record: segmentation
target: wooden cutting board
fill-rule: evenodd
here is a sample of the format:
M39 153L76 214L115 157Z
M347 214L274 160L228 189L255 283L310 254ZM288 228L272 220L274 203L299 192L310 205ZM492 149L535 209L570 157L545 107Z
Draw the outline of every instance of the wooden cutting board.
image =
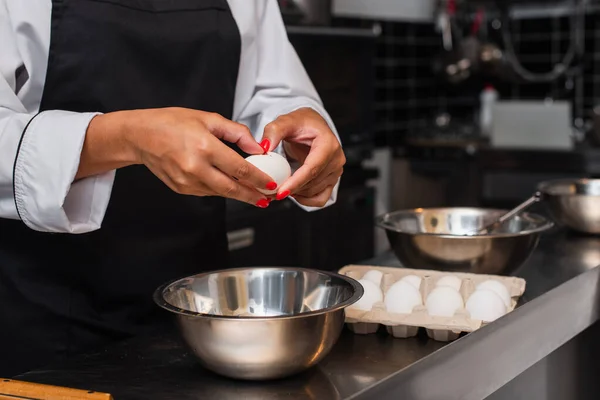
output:
M13 400L17 399L22 400L114 400L110 394L78 389L55 386L0 378L0 400Z

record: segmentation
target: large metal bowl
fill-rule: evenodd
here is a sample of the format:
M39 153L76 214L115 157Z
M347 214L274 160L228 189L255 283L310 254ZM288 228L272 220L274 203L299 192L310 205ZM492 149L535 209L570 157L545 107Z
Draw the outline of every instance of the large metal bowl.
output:
M543 182L538 185L538 189L542 194L542 198L547 206L554 219L572 229L580 232L598 234L600 233L600 180L588 179L563 179Z
M277 267L273 268L240 268L199 274L166 284L156 290L154 297L157 304L176 315L179 328L184 340L205 367L217 373L230 377L251 380L261 380L285 377L302 371L318 363L331 349L338 339L344 325L344 309L359 300L363 293L362 287L356 280L334 273L298 268Z
M505 210L473 208L438 208L420 209L398 211L386 214L377 219L376 224L385 230L393 251L404 266L409 268L430 269L488 274L508 274L520 266L531 254L537 245L540 233L552 227L552 223L543 217L535 214L524 213L508 221L494 233L489 235L472 235L472 233L504 214Z

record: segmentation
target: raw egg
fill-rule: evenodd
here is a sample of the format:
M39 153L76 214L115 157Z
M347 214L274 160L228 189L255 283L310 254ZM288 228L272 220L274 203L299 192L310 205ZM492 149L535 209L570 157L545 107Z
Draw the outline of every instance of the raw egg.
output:
M380 286L382 280L383 274L381 271L375 270L369 270L369 271L365 273L362 279L371 281L377 285Z
M502 299L494 291L487 289L478 289L470 296L466 304L466 309L470 314L471 318L483 321L484 322L491 322L504 315L507 311L506 307Z
M494 292L502 299L504 303L507 308L511 306L511 297L509 291L505 285L499 281L490 279L483 282L478 285L476 289L486 289L490 290Z
M431 291L426 300L427 313L432 316L449 317L453 316L457 310L463 307L464 303L461 295L454 288L447 286L438 286Z
M436 283L436 287L445 286L450 287L457 291L459 291L462 283L461 279L455 276L449 275L448 275L439 279Z
M419 276L413 275L408 275L404 277L401 280L409 283L415 287L417 289L419 289L421 284L421 280L422 280Z
M392 285L387 292L385 296L384 303L387 311L393 313L406 314L411 313L414 307L422 304L422 298L420 292L411 284L406 281L400 280Z
M291 176L291 167L286 158L274 152L272 152L262 155L253 155L246 158L246 160L268 175L277 183L277 187L273 190L269 190L262 188L257 188L258 191L266 195L271 195L277 193L278 188Z
M383 295L382 291L378 285L373 282L369 280L362 279L357 281L363 286L364 292L363 296L355 303L348 308L353 308L366 311L370 311L375 303L383 301Z

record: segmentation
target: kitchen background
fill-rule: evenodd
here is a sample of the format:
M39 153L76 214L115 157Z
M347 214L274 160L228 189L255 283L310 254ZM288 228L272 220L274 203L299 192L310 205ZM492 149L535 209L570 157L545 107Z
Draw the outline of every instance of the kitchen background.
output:
M233 264L288 264L334 270L356 259L366 259L387 249L387 241L381 231L371 229L375 216L395 209L437 206L468 206L511 207L531 195L540 180L600 175L600 117L594 125L594 108L600 98L600 1L581 0L279 0L290 38L339 130L349 159L337 206L307 216L288 201L269 208L268 225L264 215L239 204L230 204L230 242Z

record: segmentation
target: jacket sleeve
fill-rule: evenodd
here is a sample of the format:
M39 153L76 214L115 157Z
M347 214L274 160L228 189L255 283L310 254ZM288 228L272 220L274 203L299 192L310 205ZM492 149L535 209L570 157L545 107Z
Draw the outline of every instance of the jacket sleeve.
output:
M0 218L20 219L31 229L49 232L80 233L92 231L100 227L111 194L114 172L73 182L79 163L80 154L89 122L97 114L57 111L38 112L41 89L38 84L45 77L31 76L35 68L30 68L32 62L45 62L39 52L33 54L35 47L28 48L17 44L25 42L21 36L19 41L16 34L31 31L12 22L7 9L0 4L0 107ZM37 95L37 101L30 100Z
M289 41L278 4L276 0L264 0L260 2L247 2L243 0L230 0L230 5L242 32L242 42L243 46L234 111L234 119L248 126L259 142L265 126L280 116L305 107L310 107L320 114L327 122L330 128L339 139L335 125L324 108L321 100L293 46ZM339 180L330 198L325 207L335 203L339 186ZM255 5L253 10L243 9L240 2L251 3ZM253 32L246 25L253 22L257 29ZM299 205L309 212L319 208ZM252 15L253 21L249 21L248 15ZM283 153L281 146L276 150Z

